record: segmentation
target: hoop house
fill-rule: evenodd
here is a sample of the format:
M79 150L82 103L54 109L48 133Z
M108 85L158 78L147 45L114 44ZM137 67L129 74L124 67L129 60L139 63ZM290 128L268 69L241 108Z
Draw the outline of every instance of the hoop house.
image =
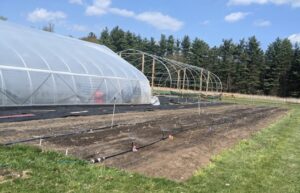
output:
M158 56L138 50L132 49L127 49L119 53L123 58L131 63L141 70L147 77L150 82L152 87L157 87L168 88L178 90L186 90L198 92L201 95L206 95L219 96L222 92L222 83L219 77L215 74L201 67L196 66L188 64L167 58Z
M19 26L8 22L0 21L0 106L20 106L43 105L66 105L89 104L143 104L150 103L151 95L151 90L149 82L143 73L121 58L107 47L51 33Z

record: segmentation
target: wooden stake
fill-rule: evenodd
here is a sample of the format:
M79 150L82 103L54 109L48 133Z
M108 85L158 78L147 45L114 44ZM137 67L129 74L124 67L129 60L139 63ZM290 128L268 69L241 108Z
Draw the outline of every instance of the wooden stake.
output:
M184 70L183 83L183 91L185 89L185 85L186 73L186 67Z
M180 78L181 78L180 74L181 70L178 70L177 73L178 74L177 81L177 89L180 89Z
M201 69L200 80L200 92L202 92L202 86L203 82L202 84L203 80L202 81L203 77L203 69Z
M209 90L208 86L209 86L210 72L209 71L207 75L206 86L206 95L208 91Z
M152 91L154 86L155 72L155 60L153 57L152 68Z

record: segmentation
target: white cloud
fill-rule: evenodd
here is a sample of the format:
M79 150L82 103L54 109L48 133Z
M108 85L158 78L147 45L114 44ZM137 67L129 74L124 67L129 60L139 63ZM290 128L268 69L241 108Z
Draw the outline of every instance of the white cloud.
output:
M28 14L27 19L32 22L39 22L48 21L46 22L52 21L56 21L61 20L66 18L67 16L64 12L58 11L54 11L56 12L49 11L43 8L37 8L32 12Z
M97 15L102 15L106 14L109 10L110 4L111 6L111 0L94 0L93 4L92 5L87 7L86 10L86 14L90 16Z
M254 24L255 26L260 27L268 27L272 25L272 23L270 21L266 20L257 20L259 21L255 21Z
M74 4L83 5L83 0L69 0L69 3Z
M244 5L259 4L261 5L270 3L271 4L281 5L285 4L289 5L293 7L300 7L300 0L229 0L228 3L228 5Z
M124 9L114 8L110 8L109 11L114 14L125 17L134 17L135 15L136 14L132 11L131 11Z
M293 34L288 37L289 40L294 44L298 43L299 45L300 43L300 33L296 34Z
M233 13L228 14L230 15L225 16L224 20L225 18L225 22L226 21L231 23L239 21L243 19L248 15L251 13L245 12L235 12Z
M144 12L142 13L137 15L136 18L138 20L143 21L161 30L168 30L177 31L181 29L183 25L183 22L180 21L167 15L165 15L159 12Z
M158 29L162 30L166 30L177 31L181 29L183 25L183 22L179 21L179 20L172 17L164 14L160 12L145 12L139 13L139 14L129 10L112 7L111 8L112 0L94 0L93 4L87 7L86 10L86 15L91 16L100 16L109 13L121 16L135 19L139 21L142 21L151 25Z

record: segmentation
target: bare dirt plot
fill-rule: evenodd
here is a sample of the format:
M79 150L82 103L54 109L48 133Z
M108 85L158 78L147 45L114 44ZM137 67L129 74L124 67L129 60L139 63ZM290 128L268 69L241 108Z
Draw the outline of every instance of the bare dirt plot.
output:
M0 143L4 143L13 140L26 138L35 137L46 135L52 135L64 133L72 131L77 131L81 129L92 129L101 127L107 125L111 125L112 114L106 115L100 115L90 116L74 117L60 118L41 120L37 120L21 122L12 122L0 123ZM133 112L116 114L114 124L133 124L145 122L159 118L165 115L170 115L170 116L183 113L195 112L198 110L192 109L182 109L179 104L177 110L158 110L147 112ZM222 105L215 107L206 107L211 111L219 111L227 107Z
M43 144L42 148L47 149L53 149L64 153L67 148L69 153L83 159L87 159L101 157L106 157L123 151L130 150L132 141L137 143L138 147L149 144L162 138L170 134L174 134L174 140L165 140L148 147L141 149L137 152L132 152L105 160L104 163L106 165L144 174L149 176L164 177L174 180L181 181L185 180L192 176L195 171L207 164L212 156L233 145L238 141L242 139L247 138L253 133L266 126L284 114L285 110L267 107L255 107L232 105L230 106L224 106L205 108L203 112L199 115L198 109L181 109L175 110L120 114L116 118L116 122L124 125L119 127L64 137L59 137L47 140ZM101 126L109 124L111 119L110 115L101 116L81 117L61 119L37 121L33 121L29 123L1 124L0 128L7 128L0 131L7 131L1 134L0 141L5 141L37 135L41 135L69 131L75 131L83 127L92 129Z

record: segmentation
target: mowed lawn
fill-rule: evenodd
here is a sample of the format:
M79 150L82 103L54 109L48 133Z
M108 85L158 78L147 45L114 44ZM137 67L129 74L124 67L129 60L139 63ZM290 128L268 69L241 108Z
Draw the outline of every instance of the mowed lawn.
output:
M280 120L274 121L274 124L253 136L251 139L242 141L233 148L225 151L221 154L212 159L212 163L205 168L196 172L194 177L183 183L178 183L163 179L148 178L137 174L133 174L118 170L90 164L52 152L43 152L38 149L22 146L4 147L0 147L0 192L69 192L128 192L132 193L153 192L205 192L209 193L216 192L234 192L239 193L243 192L248 193L255 192L268 193L286 193L291 192L296 193L300 193L300 106L295 105L286 107L291 108L289 114Z

